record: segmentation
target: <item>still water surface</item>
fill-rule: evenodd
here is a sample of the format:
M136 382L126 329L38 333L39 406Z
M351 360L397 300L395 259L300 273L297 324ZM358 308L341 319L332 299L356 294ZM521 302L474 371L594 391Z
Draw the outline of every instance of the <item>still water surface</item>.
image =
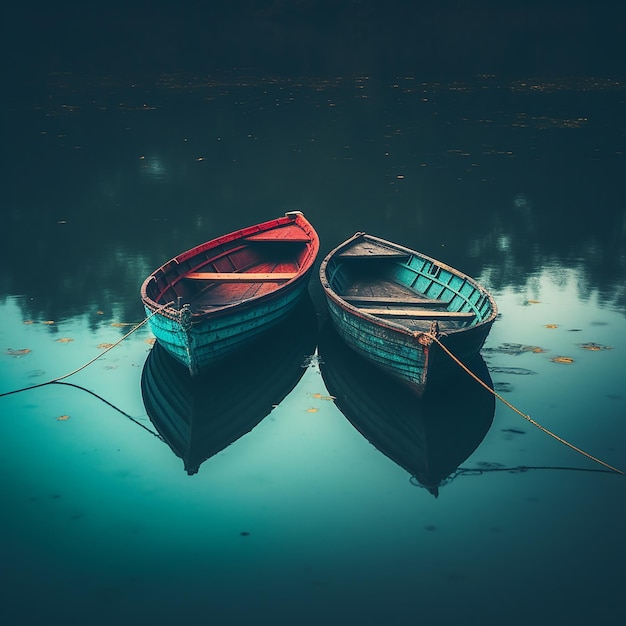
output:
M356 76L286 78L170 75L151 82L52 74L47 87L4 102L3 201L5 221L0 249L0 393L46 382L102 357L60 383L0 397L2 492L0 592L6 624L170 623L187 618L209 623L338 624L613 624L622 623L626 508L626 480L549 437L505 405L457 380L460 390L427 404L410 399L345 354L329 332L317 277L312 278L305 324L277 349L262 345L197 399L178 389L193 410L253 429L187 474L181 459L158 435L144 381L156 362L147 325L105 352L144 318L138 289L146 274L172 255L217 235L297 209L303 211L321 234L321 255L360 229L425 252L470 274L492 289L501 313L482 352L492 385L510 404L567 440L613 466L626 470L626 215L623 189L626 81L593 77L505 82L485 75L466 83L425 83L410 75L387 80ZM176 384L167 371L161 384Z

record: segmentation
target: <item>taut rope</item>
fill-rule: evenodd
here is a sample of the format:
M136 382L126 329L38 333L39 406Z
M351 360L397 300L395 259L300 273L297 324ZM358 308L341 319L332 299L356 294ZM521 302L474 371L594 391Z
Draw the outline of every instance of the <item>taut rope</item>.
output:
M434 334L428 333L426 335L433 339L442 350L458 365L475 380L513 411L542 431L568 447L589 459L605 467L618 474L625 475L625 472L618 469L595 457L579 448L552 432L518 409L499 394L492 388L483 381L460 361Z

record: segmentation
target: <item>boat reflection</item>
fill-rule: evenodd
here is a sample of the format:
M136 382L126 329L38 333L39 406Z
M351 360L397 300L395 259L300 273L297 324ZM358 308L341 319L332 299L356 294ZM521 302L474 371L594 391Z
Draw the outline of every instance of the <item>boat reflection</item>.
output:
M442 483L474 452L486 435L492 423L495 410L495 397L458 367L458 376L454 371L437 393L420 401L403 385L382 373L347 347L327 322L321 332L319 342L320 367L323 379L338 408L359 432L382 453L408 472L415 481L437 497ZM491 381L485 361L478 355L469 365L472 371L491 387Z
M306 358L314 352L317 340L317 322L315 310L309 297L279 326L266 334L243 351L193 378L185 367L176 361L156 342L144 365L141 382L142 396L147 413L155 428L176 455L182 459L185 471L190 475L197 473L201 464L253 429L283 400L296 385L305 372Z

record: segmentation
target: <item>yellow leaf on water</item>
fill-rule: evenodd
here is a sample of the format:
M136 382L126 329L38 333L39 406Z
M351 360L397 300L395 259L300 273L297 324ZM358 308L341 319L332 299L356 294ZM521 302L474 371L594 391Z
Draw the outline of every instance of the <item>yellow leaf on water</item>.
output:
M150 345L153 345L155 343L156 339L153 337L151 338L149 338L145 339L145 342Z
M563 363L567 364L575 362L574 361L574 359L570 357L560 356L551 359L552 362L559 363Z
M110 348L115 344L109 343L102 343L98 345L97 348L102 349L106 349Z
M68 415L64 415L57 417L57 421L66 421L71 417Z
M24 319L23 324L27 325L31 325L35 323L34 322L33 320L25 320Z
M335 397L333 396L323 396L322 394L318 393L312 393L314 394L310 394L313 398L318 399L329 401L331 401L335 399Z
M315 413L319 411L319 408L313 407L306 409L306 412L309 413Z
M68 343L74 341L74 339L65 337L64 338L60 338L56 340L57 342L62 343Z
M546 351L542 348L538 346L524 346L520 349L525 352L540 353L542 353Z
M559 327L558 326L557 324L547 324L543 327L551 329L555 329Z
M590 343L581 344L581 348L592 351L608 350L612 349L608 346L603 346L592 342L588 342Z
M131 323L127 323L115 322L110 325L113 327L119 327L132 326L135 324Z
M27 354L31 352L31 350L29 349L17 349L17 350L10 348L6 349L6 354L13 356L19 357Z
M537 300L527 300L527 303L530 304L538 304L541 302Z

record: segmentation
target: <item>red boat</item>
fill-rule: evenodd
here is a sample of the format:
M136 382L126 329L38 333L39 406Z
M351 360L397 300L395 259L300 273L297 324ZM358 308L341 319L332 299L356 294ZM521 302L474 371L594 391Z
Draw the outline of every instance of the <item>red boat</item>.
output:
M244 346L281 322L297 305L307 290L310 273L319 251L319 236L301 212L289 212L283 217L245 228L209 241L180 254L160 267L147 277L141 288L141 297L148 316L151 329L160 345L176 359L187 367L192 376Z

